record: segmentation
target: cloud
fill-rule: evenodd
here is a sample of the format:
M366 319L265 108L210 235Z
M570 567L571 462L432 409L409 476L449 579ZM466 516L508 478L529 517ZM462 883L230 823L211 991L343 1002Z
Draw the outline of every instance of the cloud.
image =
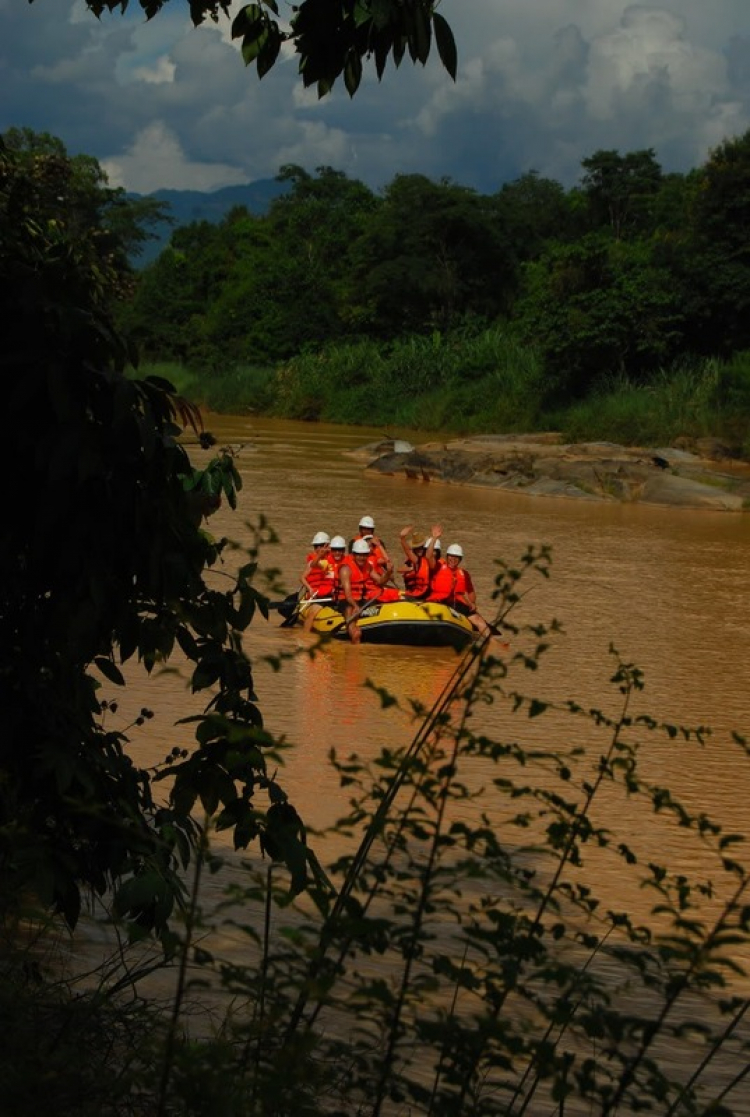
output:
M148 23L137 4L96 21L82 2L24 5L21 0L0 0L0 80L3 84L0 128L21 124L60 136L72 151L85 151L105 161L112 175L133 190L169 185L204 189L273 175L287 161L312 169L326 163L379 188L399 173L425 173L490 191L531 168L571 186L579 177L581 160L601 147L628 151L652 146L665 169L685 171L701 163L712 146L750 127L750 67L744 31L747 0L661 0L654 4L629 4L620 0L546 0L543 6L523 0L466 4L444 0L443 13L453 26L459 50L459 77L454 85L435 57L425 67L388 64L382 84L376 81L371 63L354 100L339 88L321 102L313 90L304 90L289 52L263 80L244 66L226 20L194 30L181 5L168 5Z
M227 186L247 182L246 173L240 168L227 164L197 162L187 158L178 138L163 121L155 121L138 133L129 149L123 154L100 161L112 187L122 186L135 193L151 193L161 188L184 189L187 182L193 190L211 191Z
M474 54L463 61L456 87L435 87L413 118L414 127L435 145L445 149L456 143L458 133L474 129L473 157L465 134L462 146L478 185L502 174L511 157L518 172L532 168L571 185L578 176L581 158L602 147L628 150L652 147L671 162L671 169L685 170L700 163L723 136L741 133L750 125L748 69L734 85L725 53L713 46L701 45L689 36L690 26L686 18L658 6L630 5L621 10L604 0L595 16L561 26L548 36L531 37L519 18L512 37L494 32L486 19L483 43L477 40ZM557 3L561 12L587 6Z
M140 64L133 68L133 76L135 80L144 82L148 84L157 84L170 83L174 81L176 68L174 62L166 55L162 55L149 64Z
M588 111L593 119L613 119L624 97L635 101L635 108L649 109L649 92L650 88L667 87L674 110L699 114L716 98L720 98L727 89L726 61L712 51L691 44L687 39L684 19L663 10L634 6L625 10L618 26L608 33L599 36L592 42L587 73L586 94Z

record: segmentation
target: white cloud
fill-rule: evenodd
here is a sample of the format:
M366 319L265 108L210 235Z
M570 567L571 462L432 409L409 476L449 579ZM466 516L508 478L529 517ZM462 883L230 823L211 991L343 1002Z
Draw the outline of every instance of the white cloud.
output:
M228 164L195 162L187 158L177 136L161 121L155 121L136 135L135 140L125 154L103 159L102 164L112 187L122 186L137 193L149 193L161 188L190 189L210 191L248 181L247 176L240 168Z
M157 84L170 83L174 81L176 67L174 62L167 55L162 55L149 65L136 66L132 72L134 80L144 82L148 84Z
M325 165L338 168L345 164L350 164L352 159L356 157L352 140L343 130L329 127L322 121L303 121L296 130L296 138L278 148L278 165L295 164L308 168Z
M508 0L504 19L496 6L473 23L469 38L474 51L462 59L456 86L443 82L431 87L410 122L432 144L450 148L472 124L484 133L474 146L477 164L501 173L501 163L512 151L517 172L532 167L570 184L578 177L581 159L600 147L628 149L651 147L665 152L675 169L686 170L702 161L725 127L734 135L750 125L750 103L730 84L728 62L714 31L703 43L697 39L687 18L664 7L622 4L616 0L557 0L535 24L528 4L524 13L514 0ZM555 27L555 14L577 17Z
M647 98L650 84L656 82L668 85L671 101L676 110L697 114L706 109L716 97L721 97L727 90L726 62L717 53L691 44L687 39L685 21L667 11L639 6L633 6L626 9L617 28L596 38L592 43L586 86L588 112L595 119L611 118L616 110L619 98L630 93Z

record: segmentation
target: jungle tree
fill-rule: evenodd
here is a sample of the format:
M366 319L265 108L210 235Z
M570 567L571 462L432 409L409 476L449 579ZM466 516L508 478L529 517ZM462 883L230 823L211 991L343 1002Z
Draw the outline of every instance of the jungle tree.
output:
M190 813L198 798L212 815L223 804L240 845L256 833L250 810L251 789L264 775L258 744L261 720L253 699L252 675L238 635L253 615L257 598L249 585L250 563L221 592L208 588L203 572L220 559L222 546L201 529L202 516L214 509L222 494L233 504L239 480L230 455L219 455L207 470L195 471L177 438L182 424L200 427L197 411L157 380L129 380L123 373L131 354L112 328L111 305L121 286L120 254L100 255L98 225L80 228L71 163L58 155L27 160L5 146L0 153L0 273L6 314L3 353L11 458L22 472L13 520L0 545L0 698L4 724L0 761L0 890L6 910L28 892L76 924L83 887L101 894L115 887L118 909L142 928L164 930L181 890L177 867L187 861L196 832ZM157 808L152 791L152 776L132 763L126 734L109 728L98 691L101 682L124 685L123 664L138 660L147 671L179 646L191 665L193 690L215 686L210 712L200 723L192 756L171 756L172 801Z
M650 207L659 188L662 172L652 149L621 154L615 150L600 150L583 160L582 188L588 204L591 221L594 227L608 225L617 240L632 232L642 231L648 222Z
M357 248L356 274L363 302L369 307L371 333L392 337L403 333L453 329L469 316L480 321L492 320L505 306L514 280L512 248L508 245L492 199L450 181L434 182L422 175L397 175L384 192L383 203L373 216Z
M727 140L716 148L695 175L688 236L683 264L690 296L691 341L697 351L725 354L750 347L750 170L750 130L742 136Z

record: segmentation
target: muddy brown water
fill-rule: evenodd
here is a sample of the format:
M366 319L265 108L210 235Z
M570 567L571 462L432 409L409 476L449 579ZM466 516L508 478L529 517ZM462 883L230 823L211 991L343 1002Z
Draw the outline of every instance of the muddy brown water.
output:
M662 735L645 738L643 761L650 778L671 787L692 810L705 812L741 835L750 834L750 764L732 739L732 730L750 737L750 563L750 515L526 496L372 475L346 453L383 436L382 430L210 415L206 424L221 443L236 446L243 486L236 515L223 507L208 523L214 535L226 534L243 546L252 534L246 525L265 515L280 539L261 553L261 564L277 567L284 589L295 589L311 539L318 529L351 537L362 514L373 515L378 533L398 557L398 531L408 523L427 533L434 522L443 523L445 542L460 542L477 588L480 607L490 615L496 556L516 561L530 543L552 546L551 579L537 580L513 613L517 625L557 619L562 626L535 677L522 679L525 689L547 699L576 701L615 713L619 701L609 682L613 667L609 646L644 670L645 686L636 708L675 725L712 727L704 747ZM245 642L254 662L256 688L266 727L293 743L280 779L302 817L315 829L332 823L349 801L327 759L329 748L373 757L382 745L407 743L414 729L407 712L397 707L382 711L377 694L361 685L366 678L401 698L431 704L456 668L453 650L370 647L334 642L314 658L307 654L310 644L297 629L280 629L277 614L255 620ZM196 708L182 672L172 669L147 681L135 674L116 716L125 726L143 705L156 710L155 718L131 737L133 754L144 766L158 762L174 744L189 743L189 730L173 723ZM716 860L685 844L679 829L647 809L613 804L622 839L633 842L641 854L709 875ZM603 750L606 739L559 718L512 719L506 704L481 710L485 731L561 748L576 737ZM596 865L598 886L612 906L640 918L649 903L642 890L624 880L620 864ZM96 952L98 933L89 926L77 937L76 950L86 959ZM489 813L504 809L499 797L493 802L492 771L473 774L489 788L481 806ZM222 882L210 880L204 892L204 906L221 896ZM219 949L242 950L241 943L228 932ZM268 662L286 653L291 657L278 672ZM322 848L327 857L343 851L327 839ZM197 448L190 450L197 465L207 457ZM426 442L426 437L399 431L398 436Z

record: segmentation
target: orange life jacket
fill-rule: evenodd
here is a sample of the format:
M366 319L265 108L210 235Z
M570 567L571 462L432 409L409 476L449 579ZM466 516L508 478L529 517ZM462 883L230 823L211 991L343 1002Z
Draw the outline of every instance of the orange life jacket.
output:
M331 595L334 599L334 603L339 602L343 596L340 577L341 566L346 562L346 556L343 554L339 556L331 552L328 561L330 562L332 573L332 578Z
M363 539L367 540L370 547L370 558L377 573L383 573L387 564L385 554L380 544L369 544L369 538L372 533L368 532L365 534L360 533L351 540L349 544L349 553L352 554L351 549L355 541L359 539Z
M417 559L416 564L408 566L403 573L404 586L407 593L413 597L425 597L430 589L431 573L429 563L424 555Z
M472 592L474 588L469 572L460 567L453 570L442 560L434 571L428 600L444 602L450 605L455 604L457 598L462 598L464 594Z
M326 597L331 596L334 587L336 574L332 563L329 558L319 559L316 552L311 552L307 557L307 566L305 574L305 578L315 597Z
M381 574L385 571L387 564L385 554L379 544L373 544L371 548L370 558L375 568L377 573Z
M346 564L350 570L351 590L351 595L354 600L363 601L380 594L380 586L374 581L375 565L368 556L360 567L352 555L347 555L342 564Z

